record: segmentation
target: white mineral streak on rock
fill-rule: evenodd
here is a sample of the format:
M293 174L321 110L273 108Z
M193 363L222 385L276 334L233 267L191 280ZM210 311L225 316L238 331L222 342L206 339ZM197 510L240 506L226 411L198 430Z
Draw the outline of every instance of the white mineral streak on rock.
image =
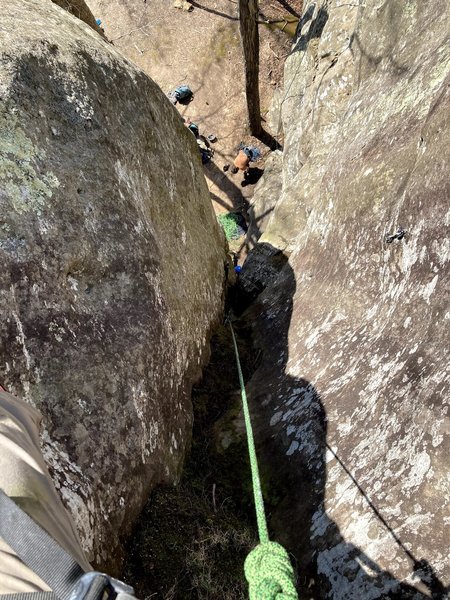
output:
M73 517L82 546L87 556L93 556L95 531L94 524L98 508L95 505L92 493L92 488L79 466L72 461L64 450L63 446L51 439L45 427L41 433L43 455L46 462L52 468L54 475L54 483L65 505Z
M436 287L438 280L438 275L435 275L431 282L422 287L421 294L421 295L427 303L428 304L430 304L430 298L434 291Z
M93 560L120 564L122 543L154 485L176 482L191 434L192 412L188 391L193 381L198 379L205 359L208 336L222 314L224 241L213 212L198 154L174 107L156 85L93 30L52 3L35 0L14 0L0 4L2 31L2 60L0 64L0 247L4 293L0 298L3 356L3 384L39 407L49 430L47 456L52 458L59 486Z
M286 453L287 456L291 456L299 448L299 444L297 441L293 441L289 447L289 448Z
M152 452L156 449L158 442L158 435L159 431L158 422L153 419L148 419L145 414L148 398L144 386L144 382L143 381L136 386L132 386L132 396L133 402L143 433L141 437L141 454L142 462L145 464Z
M283 411L279 411L276 413L271 417L270 424L272 426L276 425L282 418L283 416Z
M308 482L318 487L310 497L286 496L275 519L293 547L299 548L299 565L309 550L302 543L304 515L311 513L312 549L317 552L318 598L366 600L386 597L391 591L402 597L409 594L432 595L425 574L415 573L404 547L418 559L425 557L442 587L448 586L448 544L450 525L446 510L450 502L448 400L449 395L447 306L450 212L448 208L448 105L447 80L450 64L448 33L434 7L421 8L419 25L417 3L367 1L348 5L321 1L304 3L304 17L291 55L287 58L282 98L278 102L282 114L284 138L282 188L269 222L265 224L260 243L284 248L289 261L277 278L272 277L264 292L260 307L273 306L254 326L266 357L264 367L267 371L272 348L276 348L270 371L257 372L251 381L254 394L272 394L276 383L276 400L265 405L267 435L262 425L258 432L274 465L273 474L289 478L295 491L302 489L304 469L309 468ZM408 234L388 245L384 236L402 226ZM303 398L314 385L319 401L307 403ZM447 3L439 2L439 9L449 17ZM425 22L430 34L425 40L421 34ZM284 315L274 307L288 305ZM332 317L338 313L346 315L340 322ZM279 354L290 358L275 364ZM281 334L287 339L284 348L279 342ZM397 544L389 529L399 536Z
M31 367L31 358L26 346L25 340L26 340L23 329L22 323L17 313L13 310L12 314L15 320L18 331L17 341L21 344L26 363L26 367L29 371Z
M414 464L406 475L403 481L403 487L406 489L415 488L419 486L423 482L425 477L431 465L431 460L429 454L426 452L422 452L414 457Z

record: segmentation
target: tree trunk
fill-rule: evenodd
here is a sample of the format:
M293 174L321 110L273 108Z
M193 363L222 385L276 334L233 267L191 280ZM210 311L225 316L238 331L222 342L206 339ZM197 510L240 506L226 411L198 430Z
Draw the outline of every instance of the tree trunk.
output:
M244 57L247 105L250 130L252 135L256 136L260 135L262 129L261 124L259 87L259 36L257 20L258 12L258 0L239 0L239 10L240 30Z

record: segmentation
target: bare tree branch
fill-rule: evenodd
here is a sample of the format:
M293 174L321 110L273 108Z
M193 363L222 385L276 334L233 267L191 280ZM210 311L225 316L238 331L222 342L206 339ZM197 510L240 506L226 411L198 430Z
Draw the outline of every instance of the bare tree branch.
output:
M258 0L239 0L239 16L241 37L244 57L247 106L250 130L253 136L258 136L262 132L260 109L259 80L259 36L257 20L258 14Z

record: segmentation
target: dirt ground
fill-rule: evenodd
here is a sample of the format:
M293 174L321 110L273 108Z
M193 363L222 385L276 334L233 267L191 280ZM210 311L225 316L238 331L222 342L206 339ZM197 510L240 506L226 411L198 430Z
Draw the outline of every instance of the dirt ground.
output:
M242 173L223 172L225 163L232 163L241 142L259 147L264 157L255 166L262 168L269 148L249 135L247 125L242 52L240 43L237 0L193 0L191 12L173 7L173 0L86 0L97 19L101 19L106 35L123 54L134 62L167 92L182 84L187 84L194 91L194 100L187 106L176 105L182 116L198 124L202 135L214 133L217 137L214 159L203 167L216 213L228 211L244 211L253 193L254 184L243 185ZM260 25L261 66L260 79L261 109L263 119L267 115L274 89L281 84L284 60L291 46L291 39L286 32ZM272 19L295 18L301 11L301 0L264 0L260 2L262 18ZM263 122L265 129L269 130L267 124Z

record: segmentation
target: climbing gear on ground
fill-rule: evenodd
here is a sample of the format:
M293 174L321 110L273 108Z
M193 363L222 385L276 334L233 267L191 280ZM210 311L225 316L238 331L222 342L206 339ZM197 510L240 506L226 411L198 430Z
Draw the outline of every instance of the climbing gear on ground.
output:
M188 86L179 86L173 90L167 93L169 99L174 105L178 102L184 105L188 104L193 100L194 96L192 91Z
M246 578L249 583L249 594L250 600L298 600L295 584L294 573L288 554L282 546L275 542L270 542L266 519L254 439L249 409L237 345L232 323L228 321L230 327L233 343L238 373L247 438L252 478L253 491L260 544L250 552L245 561L244 570Z
M182 104L186 104L192 101L194 96L192 91L187 85L183 85L175 88L174 93L175 97L178 102Z
M247 156L251 162L254 162L258 160L261 156L261 151L257 148L253 146L247 146L242 143L239 146L239 150L242 150Z
M212 158L214 154L214 149L210 148L209 143L204 136L198 136L196 140L200 150L202 162L203 164L209 162Z
M190 122L188 126L188 128L195 136L195 137L199 136L199 129L198 125L192 122Z
M9 497L0 488L0 537L6 542L22 561L26 565L40 577L53 591L47 592L38 592L7 594L0 596L3 600L136 600L133 588L107 575L94 571L85 573L81 566L45 531Z
M404 227L399 227L397 231L393 234L386 234L385 237L385 242L388 243L392 243L395 239L400 240L404 238L407 232L402 228Z
M229 241L238 239L246 233L247 229L247 225L245 219L241 213L237 212L230 212L228 213L222 213L217 216L217 220L221 225L224 231L227 240Z
M215 143L217 140L217 136L213 134L209 134L207 137L207 138L211 143Z
M202 164L205 164L211 161L212 155L209 153L202 150L200 150L201 156Z

